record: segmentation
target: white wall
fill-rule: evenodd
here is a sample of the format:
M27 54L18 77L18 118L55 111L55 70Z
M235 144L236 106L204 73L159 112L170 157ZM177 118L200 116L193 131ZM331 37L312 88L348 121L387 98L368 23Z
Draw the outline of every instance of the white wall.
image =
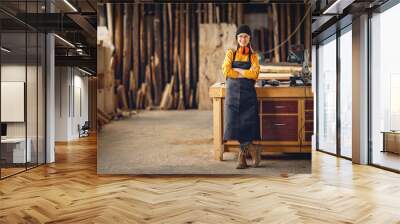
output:
M36 74L36 67L32 66L27 66L19 64L3 64L1 67L1 81L6 81L4 82L11 81L26 82L25 78L27 70L29 76L31 74ZM7 137L25 137L25 126L26 126L25 122L7 122ZM28 97L27 102L29 104L35 100L35 105L27 105L36 108L36 88L34 89L28 88L27 97ZM27 119L29 123L28 128L35 126L34 128L36 129L36 114L28 113L27 115ZM31 84L32 80L29 80L29 85L33 84L36 85L36 82ZM7 108L1 108L1 110L7 110ZM35 122L35 124L30 123L33 121ZM28 91L33 89L33 92ZM28 133L28 137L30 137L29 132Z
M70 141L79 137L78 128L78 124L83 125L88 119L88 78L82 75L84 74L77 69L70 67L56 67L56 75L55 108L55 116L56 124L55 141Z
M55 70L55 141L68 141L68 133L69 101L69 95L68 97L70 78L68 74L69 69L66 67L56 67Z

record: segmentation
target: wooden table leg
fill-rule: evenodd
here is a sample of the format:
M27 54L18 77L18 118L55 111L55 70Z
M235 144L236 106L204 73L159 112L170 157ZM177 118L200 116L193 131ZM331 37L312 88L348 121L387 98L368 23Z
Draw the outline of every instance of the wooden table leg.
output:
M223 108L222 99L220 98L213 98L213 128L215 153L215 159L218 160L222 161L223 159L224 146L223 143L223 122L222 124L223 118Z

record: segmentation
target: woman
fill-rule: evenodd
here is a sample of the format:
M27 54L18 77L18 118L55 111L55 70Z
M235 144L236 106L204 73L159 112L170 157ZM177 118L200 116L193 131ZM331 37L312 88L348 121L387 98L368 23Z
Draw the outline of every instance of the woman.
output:
M252 140L260 140L258 104L255 87L255 82L258 77L260 68L258 56L253 50L250 43L251 31L248 25L241 25L236 32L236 37L238 45L236 50L229 49L226 54L224 62L222 66L223 73L226 78L226 94L224 106L224 140L238 140L240 144L240 149L238 159L237 169L247 168L246 155L250 152L252 159L253 167L257 167L260 160L260 153L257 146L252 145Z

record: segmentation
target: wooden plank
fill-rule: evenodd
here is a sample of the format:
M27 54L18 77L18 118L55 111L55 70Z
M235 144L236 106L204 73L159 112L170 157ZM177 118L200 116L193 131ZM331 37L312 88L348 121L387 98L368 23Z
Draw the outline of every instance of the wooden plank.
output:
M129 109L128 104L128 99L127 101L125 86L120 83L116 86L118 86L117 89L118 102L122 105L122 109L127 110Z
M147 15L145 22L146 24L146 29L147 45L146 47L147 51L147 64L151 65L151 57L154 56L154 48L153 42L154 38L153 31L154 33L153 22L154 16L150 15Z
M310 9L307 15L306 14L305 24L305 28L304 32L305 38L305 49L309 50L308 51L308 58L304 60L308 60L308 61L311 65L311 54L312 56L311 50L312 52L311 45L311 11ZM308 7L311 7L310 4L308 4L304 7L306 8L305 11L306 11Z
M296 3L295 8L296 6L295 21L295 27L299 25L301 17L300 12L300 5L297 5ZM296 35L296 44L299 45L301 44L301 29L297 29L299 30L297 31L295 37Z
M175 13L174 32L174 36L173 55L173 75L175 80L176 80L173 85L172 84L174 90L173 99L173 109L177 108L178 104L179 92L179 70L178 61L179 55L178 57L179 51L178 53L179 47L179 32L180 28L179 17L180 17L178 5L177 8L174 12Z
M274 62L277 63L280 61L279 48L278 46L279 42L279 31L278 18L278 14L277 7L276 3L273 3L272 6L273 22L274 26L273 27L274 45Z
M280 35L280 39L279 43L284 43L285 39L286 41L285 22L285 5L283 4L281 4L279 8L280 9L279 16L279 25ZM280 47L281 61L286 61L286 44L282 44Z
M135 101L136 97L137 83L137 76L135 74L133 70L131 70L130 73L130 83L128 93L129 93L129 97L132 101L132 107L130 108L134 108L136 103Z
M122 18L123 20L122 12L122 8L120 4L116 4L118 5L115 5L115 35L114 33L115 39L115 79L121 79L122 67L122 59L123 39L123 23Z
M268 39L268 51L271 51L273 48L273 21L272 10L272 6L268 7L268 12L267 25L268 29L267 33ZM274 61L273 56L274 55L273 52L269 52L268 55L269 58L271 62Z
M146 22L146 33L147 41L146 39L147 44L146 48L147 52L147 59L146 64L147 62L146 69L146 77L147 75L146 81L147 85L146 88L150 89L150 93L155 93L156 83L153 82L153 77L152 79L153 72L152 59L154 56L154 46L153 42L154 38L153 31L154 33L153 22L154 16L150 14L146 16L145 24ZM155 99L155 95L156 94L152 95L153 99ZM148 75L147 73L147 68L149 71ZM149 105L145 105L146 108ZM146 97L147 99L147 94Z
M185 21L184 19L180 19L180 39L179 58L178 65L179 85L179 94L178 109L185 109L185 86L184 88L185 82L184 68L185 54ZM182 3L180 6L179 12L180 18L184 18L184 6Z
M191 73L193 93L195 97L196 96L197 86L194 84L198 82L198 67L197 63L198 55L198 51L197 46L198 48L198 42L197 38L198 32L196 32L199 28L198 24L199 24L198 16L196 22L196 17L192 17L191 26L190 25L191 30L190 35L191 33L191 51L192 49L191 58ZM194 97L193 102L190 106L194 108L197 104L196 98Z
M169 82L169 65L170 65L168 60L169 52L169 39L170 41L169 32L169 18L168 14L167 5L162 5L163 15L162 25L163 33L163 47L162 45L163 51L163 58L162 62L163 72L163 81L162 86L163 86Z
M150 67L151 65L150 73L151 71L151 82L153 87L154 99L154 103L157 104L159 103L159 101L158 97L160 93L159 92L158 83L159 77L157 81L157 77L156 72L155 57L153 56L151 56Z
M227 6L228 8L228 13L227 11L228 16L227 14L228 20L227 22L229 23L232 23L232 4L230 3L229 2Z
M213 3L208 3L208 23L213 23Z
M140 27L139 29L140 24L139 22L140 18L139 5L134 3L133 8L133 21L132 28L133 50L133 66L132 75L130 81L130 87L129 89L131 93L132 97L132 99L137 99L136 98L136 93L139 86L140 76L140 60L139 62L140 56ZM134 104L135 108L137 103L136 100L135 100Z
M237 3L237 17L238 25L244 24L243 23L243 4L239 3L238 5Z
M237 24L237 4L232 4L232 22L236 24Z
M227 4L222 4L221 7L221 11L220 16L221 22L225 22L226 24L227 20Z
M153 21L154 29L154 42L155 46L154 53L154 67L155 71L153 71L153 72L155 76L155 84L154 82L155 90L154 98L155 104L159 104L160 102L163 80L163 73L161 60L162 54L162 46L161 25L161 8L160 10L161 5L156 3L155 8L155 16Z
M172 77L171 82L167 83L167 85L165 87L162 98L160 105L160 109L166 110L171 109L171 108L173 104L173 97L172 93L173 91L172 87L174 84L174 77Z
M259 80L269 80L273 79L283 81L288 81L289 79L292 75L292 73L259 73L258 81Z
M189 11L189 4L186 4L185 17L185 64L184 62L185 68L185 98L186 106L190 105L189 102L191 88L191 84L190 79L191 81L190 75L191 77L190 68L190 56L191 52L190 45L190 31L189 16L190 18Z
M132 38L132 26L133 18L132 20L133 12L132 4L127 4L124 6L123 25L123 34L124 38L123 45L123 65L122 82L125 88L125 90L129 91L130 87L129 83L130 79L131 63ZM131 99L128 94L129 102L129 106L133 103Z
M110 38L112 39L110 40L113 44L114 40L114 30L113 19L114 17L113 12L114 4L108 3L106 3L107 11L107 27L110 34L111 32Z
M171 91L171 87L170 83L167 83L164 89L161 100L160 104L160 108L161 110L165 110L169 109L167 105L168 105L168 104L172 99L172 97L170 97L169 92Z
M286 9L287 25L287 36L290 37L292 34L292 30L291 23L292 15L291 11L292 5L286 5ZM289 38L288 40L288 48L289 50L292 44L292 38Z
M218 6L215 7L216 15L216 20L215 18L216 23L220 23L220 7Z
M173 69L174 61L173 63L174 55L174 50L173 52L174 46L174 30L172 29L175 29L174 24L172 7L171 3L168 3L167 7L168 9L168 13L169 37L169 44L168 55L169 55L167 64L168 63L169 63L168 68L169 68L168 73L169 79L172 79L173 75L174 77Z
M281 65L273 64L269 64L267 65L260 65L260 72L269 73L296 73L301 71L302 70L302 66L300 65Z
M145 109L150 110L148 109L152 109L153 105L153 101L151 95L151 90L149 85L145 85L146 88L144 92L145 92Z
M145 23L145 17L144 4L140 4L140 48L140 82L144 82L146 78L146 68L147 54L146 47L147 43L146 42Z
M201 18L200 23L205 23L208 17L206 15L208 10L207 7L208 7L207 4L200 4L200 6Z

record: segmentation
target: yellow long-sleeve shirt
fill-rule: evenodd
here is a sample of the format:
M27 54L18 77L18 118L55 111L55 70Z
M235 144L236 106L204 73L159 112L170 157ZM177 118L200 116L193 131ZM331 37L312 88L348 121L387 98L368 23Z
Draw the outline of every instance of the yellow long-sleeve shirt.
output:
M232 65L233 61L244 61L244 62L248 61L249 54L241 54L242 50L239 48L236 52L235 60L233 57L234 56L234 52L232 49L228 49L222 67L223 73L225 77L236 78L239 76L239 72L233 70ZM258 56L256 53L252 53L254 54L251 54L251 68L247 70L245 70L243 75L245 78L257 80L260 70L260 68Z

